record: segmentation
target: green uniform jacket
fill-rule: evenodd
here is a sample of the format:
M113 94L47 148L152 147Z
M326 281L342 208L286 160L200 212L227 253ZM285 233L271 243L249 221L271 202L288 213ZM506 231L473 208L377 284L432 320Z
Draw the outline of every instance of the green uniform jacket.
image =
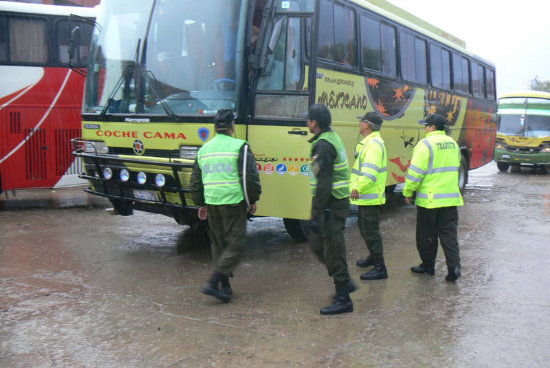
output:
M261 186L260 179L253 153L247 143L243 142L239 150L237 161L239 180L242 189L243 175L243 167L245 146L248 146L247 153L246 184L248 197L251 205L255 203L259 200L261 193ZM205 198L203 178L203 173L198 162L199 155L195 161L194 168L190 181L190 189L192 200L196 206L204 206L206 203ZM222 133L217 133L217 136L222 136L220 140L222 142L226 139L234 139L230 135ZM216 137L211 141L212 143Z
M359 193L359 200L351 200L351 203L357 205L381 205L386 203L385 191L387 172L387 157L384 142L379 132L375 131L367 136L357 145L356 150L357 158L352 169L350 182L351 190L357 190Z
M425 138L418 143L414 149L411 163L407 172L406 184L402 194L406 197L411 197L413 192L417 191L416 200L416 204L421 207L428 208L435 208L455 206L462 206L463 202L458 183L461 154L458 145L452 138L447 136L444 131L437 130L428 133Z

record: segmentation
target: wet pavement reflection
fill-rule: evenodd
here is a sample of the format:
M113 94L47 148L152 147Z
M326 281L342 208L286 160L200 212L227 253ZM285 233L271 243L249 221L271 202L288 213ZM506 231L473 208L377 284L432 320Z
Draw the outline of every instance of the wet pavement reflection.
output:
M136 212L132 217L113 216L108 200L87 196L81 188L20 192L0 199L0 367L429 367L547 367L550 363L550 242L550 176L527 168L517 173L500 173L493 163L471 172L463 206L459 211L459 238L464 275L455 283L445 282L446 268L443 253L439 251L435 276L411 274L409 267L419 263L415 242L416 209L405 206L398 189L381 212L381 227L389 276L388 280L360 281L355 261L367 255L353 216L348 219L346 234L350 272L361 288L352 295L355 312L331 317L319 315L319 308L329 304L334 289L324 267L317 262L306 243L296 243L286 234L281 219L259 218L249 224L247 253L232 282L234 298L226 305L200 293L200 287L211 271L209 249L200 243L204 236L163 216Z

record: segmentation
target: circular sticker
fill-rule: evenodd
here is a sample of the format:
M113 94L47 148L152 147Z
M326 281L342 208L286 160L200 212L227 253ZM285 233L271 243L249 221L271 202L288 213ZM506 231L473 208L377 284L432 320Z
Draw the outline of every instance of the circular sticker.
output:
M279 175L285 175L287 172L287 166L284 164L278 164L276 170Z
M270 163L268 163L264 165L264 171L266 175L270 175L274 173L275 169L273 165Z
M293 176L298 174L300 171L300 169L298 165L296 164L292 164L288 166L288 170L289 174Z
M303 165L300 169L301 174L305 176L309 176L310 167L309 164L305 164L307 165Z

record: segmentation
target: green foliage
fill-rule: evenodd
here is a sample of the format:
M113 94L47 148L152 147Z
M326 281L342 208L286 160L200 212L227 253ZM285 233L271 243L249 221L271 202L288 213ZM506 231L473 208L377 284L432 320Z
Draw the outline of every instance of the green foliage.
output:
M541 80L537 77L532 81L531 85L531 89L533 90L546 92L550 92L550 80L546 80L546 81Z

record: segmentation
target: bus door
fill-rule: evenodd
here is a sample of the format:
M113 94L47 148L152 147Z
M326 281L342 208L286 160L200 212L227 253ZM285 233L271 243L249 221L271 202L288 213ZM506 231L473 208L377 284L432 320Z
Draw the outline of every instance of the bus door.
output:
M310 215L311 197L309 190L309 132L304 115L307 111L311 100L309 91L313 88L309 82L313 68L308 61L313 60L310 50L315 0L272 0L266 7L259 40L259 48L256 52L255 65L256 70L252 95L251 119L248 125L248 140L256 158L262 185L262 195L258 205L257 215L297 219L308 219Z

